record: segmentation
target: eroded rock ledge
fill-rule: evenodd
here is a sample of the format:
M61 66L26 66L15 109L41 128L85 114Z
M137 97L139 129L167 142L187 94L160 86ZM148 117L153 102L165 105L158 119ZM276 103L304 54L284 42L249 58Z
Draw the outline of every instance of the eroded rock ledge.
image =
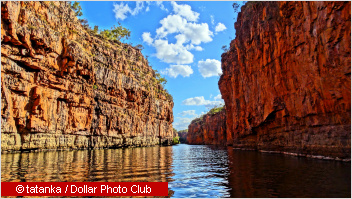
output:
M173 100L156 80L155 73L139 50L126 44L106 41L97 35L93 35L85 30L78 21L68 2L19 2L3 1L1 5L1 105L1 151L44 149L88 148L139 146L147 146L162 143L170 144L173 136Z
M351 2L248 2L242 9L235 24L236 32L236 39L231 42L230 50L222 55L222 66L223 74L220 79L219 84L220 90L226 105L226 122L227 144L238 147L272 151L283 151L300 154L321 155L332 157L350 158L351 120Z

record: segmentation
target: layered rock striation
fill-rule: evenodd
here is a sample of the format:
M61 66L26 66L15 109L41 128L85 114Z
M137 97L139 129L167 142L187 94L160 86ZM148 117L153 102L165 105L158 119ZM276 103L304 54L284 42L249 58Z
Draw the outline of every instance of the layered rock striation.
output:
M219 87L226 106L227 144L239 147L254 148L258 149L322 155L345 158L350 158L351 120L351 2L247 2L238 15L238 19L235 24L236 34L236 39L231 42L229 52L222 54L222 69L223 73L219 81Z
M21 2L3 1L1 5L1 141L1 151L44 149L88 148L139 146L148 146L163 143L171 143L173 135L172 123L173 119L173 104L172 97L165 91L156 77L155 73L138 49L126 44L108 41L99 36L84 29L71 9L69 2Z
M226 145L226 108L214 108L206 114L201 117L196 119L192 121L188 127L187 140L187 144L195 144L202 145L200 144L211 145ZM217 110L216 112L212 111L212 110Z

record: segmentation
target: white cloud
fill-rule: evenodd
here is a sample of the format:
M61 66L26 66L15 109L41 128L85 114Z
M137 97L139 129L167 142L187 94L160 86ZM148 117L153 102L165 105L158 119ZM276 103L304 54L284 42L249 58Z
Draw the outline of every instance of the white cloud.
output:
M178 118L178 122L174 122L173 126L178 130L181 130L188 129L188 126L194 118L182 118L178 117L177 120Z
M192 116L198 116L195 112L195 110L186 110L188 111L183 111L180 113L179 114L183 116L189 115Z
M200 46L202 43L206 43L212 41L213 32L209 30L209 27L207 23L196 23L199 17L199 13L192 11L191 6L187 5L180 5L175 2L171 2L173 9L173 13L164 18L160 22L161 26L156 30L156 35L153 39L149 33L142 33L143 41L149 45L154 47L156 51L155 56L162 61L166 63L171 63L178 65L189 64L193 62L194 56L190 51L194 50L198 51L202 51L204 49ZM171 44L169 41L170 36L175 38L176 42ZM169 70L173 68L169 68L167 72L172 72L169 74L176 74Z
M216 24L215 23L214 16L212 15L210 15L212 25Z
M197 23L187 23L185 28L182 31L182 33L186 36L187 40L190 40L192 44L194 44L198 45L202 42L206 43L212 41L212 38L213 34L209 29L209 27L207 23L195 24Z
M173 11L178 15L183 17L189 21L197 21L199 17L199 13L192 11L191 6L190 6L186 4L180 5L175 2L171 2L171 4L173 7Z
M224 99L223 101L222 96L223 95L219 94L218 95L214 97L214 100L222 102L224 105Z
M189 98L183 101L182 104L187 105L192 105L199 106L203 105L207 107L210 107L223 105L223 102L221 101L215 101L205 100L203 96L201 96L197 97Z
M170 67L160 72L163 73L161 74L167 75L171 77L175 78L179 75L183 76L184 77L189 77L192 73L193 75L193 71L191 67L187 65L170 65Z
M187 20L178 15L168 15L167 17L163 18L160 22L160 23L162 26L156 30L157 36L158 37L163 38L167 36L169 34L180 32L184 29L187 23Z
M159 39L154 41L154 46L156 49L156 57L163 61L167 63L186 64L192 63L193 61L193 54L188 51L184 46L176 44L170 44L169 45L168 40L163 40Z
M137 15L144 7L144 2L142 1L136 1L136 6L135 9L130 13L134 16Z
M221 23L218 23L216 27L215 26L215 31L216 33L219 32L223 31L227 29L225 25Z
M152 45L153 44L153 40L150 35L151 35L150 32L144 32L142 35L142 37L143 41L147 43L148 45Z
M157 37L161 38L165 38L167 35L175 33L180 33L174 37L178 40L182 38L183 43L189 42L189 41L193 44L199 45L202 42L206 43L212 41L213 32L210 31L207 23L199 23L201 24L187 22L187 20L179 15L168 15L168 16L160 21L161 27L156 30L157 36Z
M206 78L208 77L217 76L220 74L222 74L221 66L221 62L217 60L213 59L206 59L205 61L201 60L202 61L198 61L198 69L202 76Z
M123 20L127 17L127 13L131 13L131 10L127 4L124 4L123 2L119 4L115 4L113 5L114 7L113 12L115 13L115 17L118 21L119 19Z
M223 95L219 94L213 98L215 99L213 100L222 100L222 96Z
M185 46L187 50L193 50L193 49L197 51L202 51L203 49L203 48L199 46L195 46L192 44L187 45Z
M136 1L136 7L133 9L131 9L127 3L122 2L119 4L114 3L114 7L113 11L115 14L116 21L117 20L123 20L128 17L126 16L129 14L131 14L133 16L138 15L145 7L145 11L148 12L150 9L150 5L155 2L149 1L146 2L147 6L146 9L143 1ZM164 6L163 3L164 2L158 1L154 3L161 9L161 10L168 11Z
M163 2L161 1L155 1L156 5L162 10L168 12L168 9L164 7Z

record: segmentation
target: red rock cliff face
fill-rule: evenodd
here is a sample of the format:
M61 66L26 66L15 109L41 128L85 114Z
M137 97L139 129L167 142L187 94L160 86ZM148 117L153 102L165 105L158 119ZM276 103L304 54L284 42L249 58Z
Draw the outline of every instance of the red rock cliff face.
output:
M74 148L91 148L156 145L162 142L171 143L173 135L173 115L172 111L173 103L170 97L157 81L154 72L139 50L128 45L117 42L109 42L83 28L78 21L68 2L16 2L6 1L1 3L1 140L1 151L12 150Z
M240 147L248 147L260 149L275 150L350 158L351 113L351 2L262 2L256 3L248 2L242 9L235 24L236 34L236 39L231 42L230 50L222 55L222 66L223 74L220 79L219 86L226 105L227 117L227 143Z
M188 126L187 141L188 144L194 144L217 145L225 145L226 143L226 113L225 109L221 109L223 110L214 114L209 113L205 115L201 118L198 118L192 121L190 125Z

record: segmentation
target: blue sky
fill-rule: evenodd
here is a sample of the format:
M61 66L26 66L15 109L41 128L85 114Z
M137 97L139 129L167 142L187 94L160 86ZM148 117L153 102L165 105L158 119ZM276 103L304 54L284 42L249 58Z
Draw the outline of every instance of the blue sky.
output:
M219 74L221 71L221 55L224 51L220 48L224 45L229 46L230 41L235 38L234 21L237 16L232 7L233 1L181 1L145 2L141 1L137 2L129 1L124 2L120 1L80 1L82 9L84 15L79 18L86 18L92 28L96 25L101 29L109 29L114 25L118 25L118 22L131 31L131 37L127 40L121 40L134 46L141 44L145 47L142 51L144 56L147 56L150 64L154 70L158 70L168 81L165 87L174 98L174 121L173 126L178 130L182 130L187 128L189 123L195 118L205 113L211 108L223 104L218 86Z

